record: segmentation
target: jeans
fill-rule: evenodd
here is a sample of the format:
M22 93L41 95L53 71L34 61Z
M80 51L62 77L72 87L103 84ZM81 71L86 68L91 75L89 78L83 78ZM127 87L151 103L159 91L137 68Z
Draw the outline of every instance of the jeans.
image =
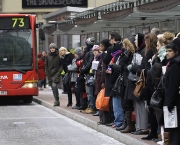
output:
M44 81L45 80L38 80L38 87L42 88Z
M94 91L94 86L90 86L86 85L86 91L88 99L88 103L90 107L91 110L96 110L95 106L95 102Z
M58 87L58 83L54 83L53 81L51 88L52 88L52 90L55 100L58 100L59 102L59 96Z
M115 117L114 121L114 125L117 126L121 126L124 122L124 118L125 120L124 115L124 111L122 107L122 99L118 96L114 96L112 97L113 107L114 117Z

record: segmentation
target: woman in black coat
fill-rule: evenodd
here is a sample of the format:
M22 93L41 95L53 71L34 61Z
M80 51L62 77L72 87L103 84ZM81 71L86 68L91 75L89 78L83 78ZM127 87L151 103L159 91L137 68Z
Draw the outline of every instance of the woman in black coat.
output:
M167 55L166 56L168 60L170 60L168 64L167 65L167 69L165 75L165 106L167 106L169 111L171 112L175 105L177 107L178 127L176 128L170 128L168 129L170 133L170 139L171 145L180 145L180 136L179 138L180 130L180 95L179 91L180 83L180 38L176 38L171 44L166 46L167 50L166 48Z
M100 51L102 52L100 56L100 60L98 66L96 74L95 87L95 95L99 95L98 94L101 90L101 89L105 87L105 75L107 66L104 62L103 64L103 59L106 55L106 53L105 52L110 45L109 40L107 39L105 39L101 41L100 46ZM100 121L96 124L107 124L111 122L110 114L109 111L105 111L99 110L99 117Z
M68 67L72 62L73 58L74 60L74 55L72 53L68 52L68 51L65 47L61 47L59 50L60 59L63 69L65 72L66 74L68 71ZM68 103L66 107L72 106L73 102L72 104L72 97L71 84L67 85L65 85L68 95Z

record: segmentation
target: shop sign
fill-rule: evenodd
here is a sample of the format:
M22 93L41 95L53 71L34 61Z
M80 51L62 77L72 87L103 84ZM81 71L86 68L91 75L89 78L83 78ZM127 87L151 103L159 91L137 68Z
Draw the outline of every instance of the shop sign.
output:
M56 8L69 6L74 7L88 7L88 0L22 0L22 8Z
M137 6L137 10L142 12L151 13L155 13L165 11L173 8L179 5L180 4L180 0L160 0L158 1L152 2L144 4Z

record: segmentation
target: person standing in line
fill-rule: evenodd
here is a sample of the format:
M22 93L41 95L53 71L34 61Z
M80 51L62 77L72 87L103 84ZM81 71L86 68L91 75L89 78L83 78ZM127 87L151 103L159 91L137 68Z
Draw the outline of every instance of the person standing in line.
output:
M58 51L55 43L51 43L49 46L49 50L50 50L45 60L45 71L48 78L49 84L51 86L54 98L55 98L55 101L53 106L58 106L60 105L59 98L58 86L60 79L60 73L61 73L63 69L62 68L61 61L60 63L59 51Z
M68 66L71 65L72 61L74 58L73 54L68 51L65 47L61 47L59 50L59 54L61 63L64 71L66 72L64 73L68 73ZM68 84L66 85L65 86L67 91L68 97L68 105L67 103L66 107L72 106L73 102L72 104L72 92L71 90L72 84Z
M89 105L87 109L81 112L84 113L88 114L92 114L96 113L95 108L94 99L95 101L94 96L94 89L93 87L88 85L88 81L89 81L91 76L90 71L92 64L93 58L94 60L94 55L92 51L92 49L94 45L95 40L94 37L91 37L86 40L86 44L87 46L84 51L84 56L82 64L82 67L80 71L80 76L82 76L86 78L86 91L88 99L88 105Z
M180 91L179 93L180 87L180 47L180 38L177 38L173 40L172 43L166 46L166 57L169 61L167 65L166 64L165 81L165 101L164 106L167 106L170 113L174 109L175 105L177 108L177 121L178 127L174 128L166 128L169 130L170 134L169 133L165 133L164 136L165 138L169 138L170 135L170 144L173 145L180 145L180 136L179 138L180 130ZM164 143L166 143L166 140L164 140Z
M45 57L47 56L47 52L46 51L42 51L41 55L42 53L42 59L45 63ZM46 82L47 84L46 79L46 75L45 78L43 82L44 88L46 88Z
M45 62L43 60L43 56L40 52L40 54L38 54L38 84L39 90L43 90L42 87L44 82L45 76L46 78L45 71Z

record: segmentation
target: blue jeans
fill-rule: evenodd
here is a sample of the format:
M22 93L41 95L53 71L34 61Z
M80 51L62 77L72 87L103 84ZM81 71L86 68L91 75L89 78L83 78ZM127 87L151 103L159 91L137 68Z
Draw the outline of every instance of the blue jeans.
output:
M88 105L89 105L91 110L95 110L95 103L94 90L94 86L90 86L86 85L86 91L88 99Z
M53 81L51 88L52 88L52 90L55 100L58 100L59 102L59 96L58 87L58 83L54 83Z
M113 96L112 99L113 107L114 117L115 117L114 121L114 125L117 126L121 126L124 122L124 118L125 120L124 115L124 111L122 107L122 99L118 96Z

